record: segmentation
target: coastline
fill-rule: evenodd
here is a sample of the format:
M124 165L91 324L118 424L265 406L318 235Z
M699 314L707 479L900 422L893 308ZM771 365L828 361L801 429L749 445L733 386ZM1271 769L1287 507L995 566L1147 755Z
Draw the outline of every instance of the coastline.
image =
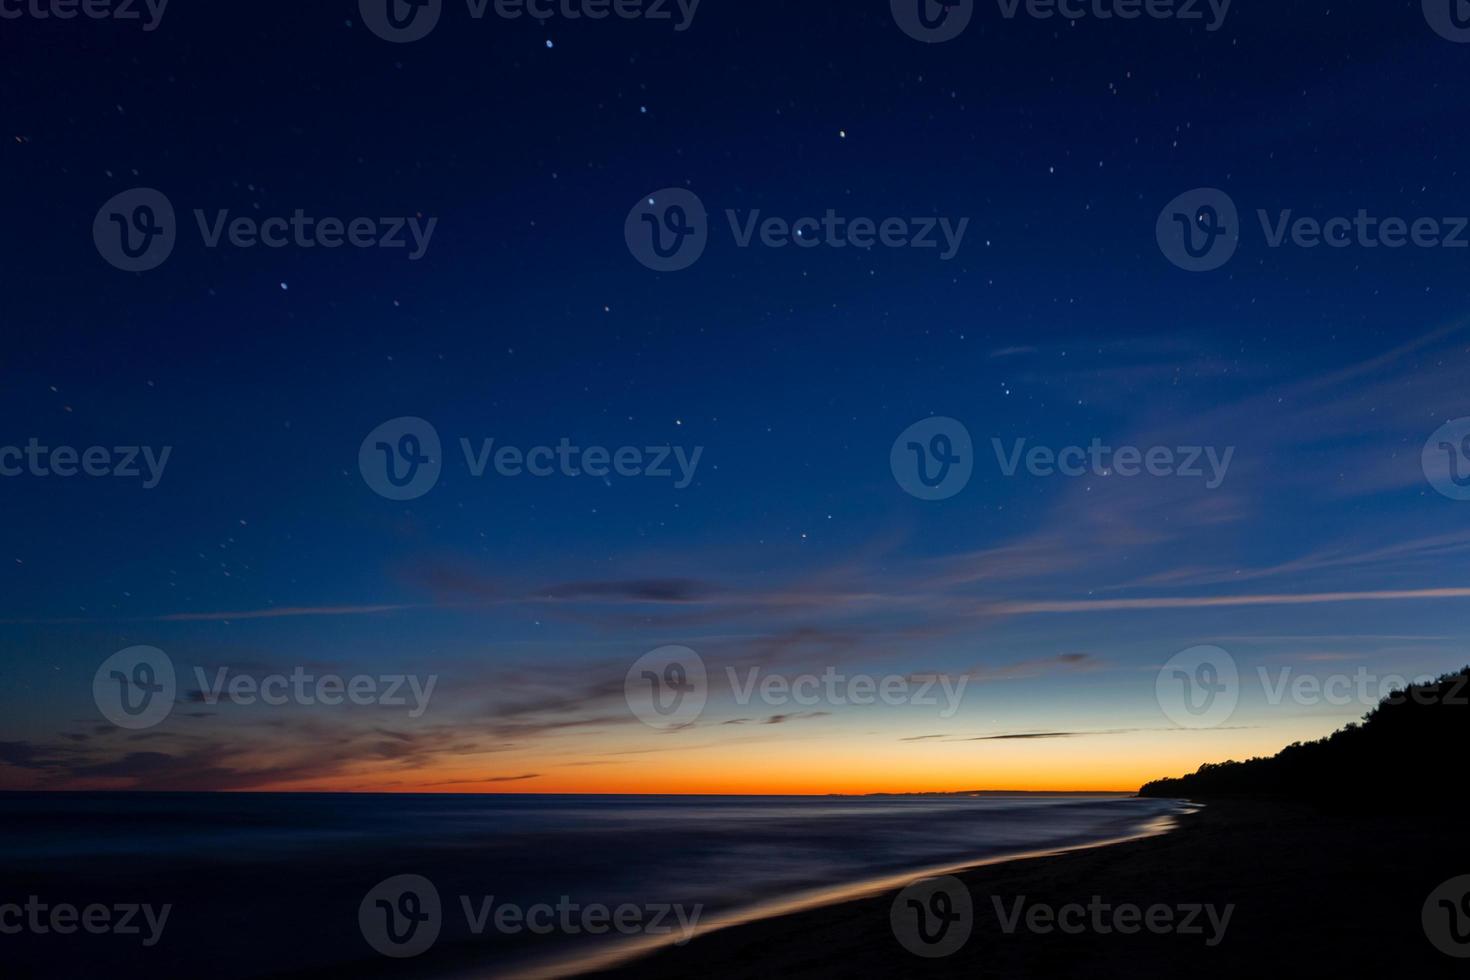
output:
M413 962L414 975L440 977L558 975L612 968L639 953L609 929L491 929L473 917L492 902L506 908L555 899L557 887L587 909L645 896L649 915L667 923L658 942L675 940L690 922L739 929L751 922L831 906L930 873L1134 836L1178 808L1172 801L1131 799L1110 793L1046 800L1044 794L976 801L911 798L840 801L811 797L588 798L320 796L232 794L23 794L0 798L0 812L12 830L0 862L6 868L7 894L38 896L43 903L147 904L171 910L167 940L136 946L121 960L110 937L32 932L0 938L9 971L19 978L50 976L59 947L79 972L141 978L174 975L207 957L221 980L402 977L404 962L369 944L360 915L364 896L393 875L419 875L441 902L440 930ZM694 920L669 911L702 903ZM627 929L628 942L650 931Z
M530 934L449 933L412 965L414 975L449 977L716 977L926 975L1107 977L1285 975L1461 975L1465 966L1430 945L1421 918L1428 895L1447 879L1470 870L1457 858L1464 834L1448 813L1391 816L1263 802L1211 802L1193 808L1179 800L1156 800L1153 808L1124 819L1077 825L1072 835L1012 835L1010 849L976 826L957 839L934 818L906 821L897 843L929 860L873 867L869 875L812 877L806 891L752 890L745 904L727 904L700 917L693 939L679 947L668 934L608 944L609 934L589 934L581 945ZM175 837L93 860L55 860L49 853L94 824L105 832L116 811L92 806L54 841L38 829L30 839L41 847L9 867L7 892L59 901L170 903L173 941L137 947L122 961L105 935L6 937L7 971L19 978L51 976L57 948L89 973L144 977L175 975L202 956L215 955L222 978L399 977L405 963L367 948L355 911L368 889L386 873L422 873L444 890L446 912L485 882L483 845L447 848L441 836L426 834L384 851L383 826L347 846L300 843L313 813L268 806L244 814L225 806L230 828L242 821L263 828L255 847L216 851L208 833L183 849ZM1199 903L1230 909L1216 944L1185 935L1039 932L1008 909L1080 907L1096 896L1112 906ZM891 914L900 891L917 879L953 875L974 913L960 945L942 957L922 959L902 946ZM671 860L640 878L652 890L686 887L690 834L657 840ZM603 858L616 867L630 860L625 838L601 837L601 850L562 851L570 867ZM286 854L271 829L289 828L297 849ZM174 824L200 817L172 802ZM799 819L799 842L817 831ZM633 835L649 836L652 829L638 822ZM218 923L209 933L192 928L195 923ZM50 811L34 815L62 826ZM261 967L272 956L283 966Z
M964 861L924 867L865 880L808 890L719 913L700 923L688 943L676 944L671 937L641 936L607 949L556 957L497 974L507 980L553 980L557 978L619 975L625 968L645 977L641 967L666 949L683 950L703 938L722 931L761 927L764 923L799 915L809 915L891 894L918 878L961 874L978 869L1120 845L1173 832L1180 818L1196 811L1194 806L1182 805L1177 812L1153 818L1139 830L1121 835L1005 853ZM465 980L485 974L459 974Z
M1458 829L1447 816L1360 816L1285 803L1212 802L1178 818L1177 829L1121 841L996 859L954 870L974 899L974 930L964 946L945 958L923 960L904 949L894 938L888 915L898 886L829 903L703 930L684 947L666 946L579 974L611 980L700 977L933 975L1000 977L1069 976L1088 977L1288 975L1463 975L1464 964L1439 952L1426 939L1419 919L1424 898L1452 869L1424 859L1462 843ZM992 902L1086 903L1095 896L1115 904L1207 904L1234 907L1229 927L1214 947L1198 936L1087 931L1077 935L1002 928Z

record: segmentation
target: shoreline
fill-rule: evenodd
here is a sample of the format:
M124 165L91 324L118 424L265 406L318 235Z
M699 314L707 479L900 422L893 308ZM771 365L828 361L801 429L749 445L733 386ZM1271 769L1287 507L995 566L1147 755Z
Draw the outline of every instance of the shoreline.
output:
M796 915L815 913L889 894L920 878L960 874L985 868L1105 848L1165 835L1177 831L1181 820L1199 811L1195 805L1177 800L1180 810L1153 818L1136 832L1074 843L1067 843L912 869L845 884L823 886L721 912L700 923L687 941L679 942L676 937L646 936L633 937L611 948L549 957L495 974L505 980L553 980L559 978L611 975L626 968L636 968L668 949L683 950L712 934L751 927ZM459 972L454 977L466 980L485 976L484 972Z
M1428 897L1450 878L1470 871L1461 859L1463 831L1448 812L1384 815L1385 800L1375 797L1336 807L1215 800L1192 809L1178 799L1160 800L1130 817L1077 822L1069 835L1024 828L998 837L979 825L955 827L916 816L880 838L916 863L896 866L868 858L860 836L843 845L868 874L808 876L806 887L747 889L744 900L700 911L690 940L680 947L682 915L669 934L494 933L453 926L413 963L413 975L447 977L737 978L956 975L1137 980L1140 975L1238 978L1243 974L1451 976L1466 965L1435 949L1425 930ZM18 821L42 848L8 869L7 894L38 895L50 903L166 903L175 909L169 941L135 948L122 960L109 936L26 934L6 939L7 969L19 978L52 976L59 949L80 972L144 978L187 972L187 964L215 954L221 978L291 980L402 977L404 962L368 947L356 914L365 893L387 873L422 874L442 890L445 923L489 882L474 847L452 846L431 834L403 840L370 825L360 844L285 850L265 837L252 848L220 850L206 839L165 849L110 850L98 860L54 860L47 834L107 833L117 814L83 808L70 823L46 812L47 826ZM969 914L953 948L916 947L916 918L927 911L944 919L951 910L900 892L916 880L938 876ZM1109 909L1204 908L1220 911L1205 932L1105 928L1085 910L1098 903ZM639 876L646 893L696 891L685 855L708 857L718 838L659 837L660 866ZM264 829L311 828L313 812L267 807L245 814L209 805L200 813L165 808L158 819L197 820L228 811L221 833L243 822ZM601 848L568 852L556 874L590 861L616 866L638 856L613 836ZM1062 933L1029 915L1046 910L1082 908L1083 927ZM699 879L717 892L749 873L728 846L731 864L725 878ZM798 843L828 831L792 817L788 839ZM800 856L768 846L757 854L772 862ZM547 871L540 857L530 873Z
M1357 815L1280 803L1215 801L1178 816L1176 829L1100 846L1059 848L1052 854L1008 855L952 872L974 897L974 932L960 949L945 958L923 959L902 948L890 928L889 911L898 887L837 902L705 930L683 947L665 945L580 974L605 980L669 980L691 976L730 978L779 975L850 977L933 974L996 977L1129 978L1157 975L1238 977L1247 974L1462 976L1464 963L1443 955L1428 942L1419 920L1424 899L1453 869L1432 858L1462 844L1460 830L1449 817ZM1078 935L1005 928L990 909L1022 899L1029 904L1087 903L1094 896L1116 903L1230 906L1234 914L1218 944L1211 947L1198 935L1086 931Z

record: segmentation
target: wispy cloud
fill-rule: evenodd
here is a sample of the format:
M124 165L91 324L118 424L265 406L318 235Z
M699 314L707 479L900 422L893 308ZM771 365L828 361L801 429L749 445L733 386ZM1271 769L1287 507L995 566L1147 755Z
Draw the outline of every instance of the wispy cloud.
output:
M1001 613L1019 615L1045 613L1074 613L1115 611L1257 606L1302 605L1329 603L1374 602L1460 598L1470 598L1470 586L1425 589L1289 594L1261 594L1222 596L1172 597L1155 596L1151 597L1085 600L1032 600L990 604L988 608Z

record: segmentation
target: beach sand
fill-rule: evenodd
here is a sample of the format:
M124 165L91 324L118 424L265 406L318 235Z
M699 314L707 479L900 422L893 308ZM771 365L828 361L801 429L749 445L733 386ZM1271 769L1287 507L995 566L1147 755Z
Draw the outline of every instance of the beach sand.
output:
M1060 855L1005 862L959 873L974 902L974 929L963 947L945 958L923 959L905 950L894 938L889 917L893 893L730 927L596 974L603 978L960 976L969 977L1278 977L1465 976L1470 962L1449 957L1429 944L1421 924L1421 909L1430 892L1448 877L1470 872L1460 844L1462 823L1443 817L1355 817L1280 804L1216 803L1183 818L1170 834ZM1235 906L1221 939L1215 947L1205 945L1215 930L1201 913L1202 934L1032 933L1023 925L1007 935L991 899L1000 896L1008 916L1023 895L1027 904L1088 904L1095 895L1108 904Z

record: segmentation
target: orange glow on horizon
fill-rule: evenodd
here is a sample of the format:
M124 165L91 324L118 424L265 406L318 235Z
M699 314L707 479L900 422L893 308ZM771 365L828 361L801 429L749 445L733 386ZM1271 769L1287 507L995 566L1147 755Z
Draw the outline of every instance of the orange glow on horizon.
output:
M853 737L834 744L830 738L806 737L778 744L730 742L694 748L636 752L598 764L532 752L451 760L407 774L367 770L310 780L259 786L258 790L310 792L537 793L697 795L862 795L879 793L1050 792L1135 793L1146 781L1193 772L1201 763L1273 753L1288 741L1280 732L1232 732L1227 744L1218 733L1191 733L1191 737L1160 738L1160 733L988 742L901 742L888 737Z
M70 790L193 789L246 792L360 792L469 794L840 795L989 792L1088 793L1132 793L1151 780L1191 773L1204 763L1271 755L1290 742L1320 737L1339 725L1327 717L1266 725L1241 724L1229 729L1188 731L1149 728L988 738L903 733L897 729L856 731L837 721L776 729L698 730L667 732L639 729L539 738L512 749L496 751L449 751L427 755L410 765L386 766L378 759L360 759L311 774L312 746L288 741L232 759L237 777L232 784L213 786L138 785L128 778L99 777L41 784L40 775L13 767L0 767L0 790L59 789ZM291 772L292 778L270 779L271 772Z

